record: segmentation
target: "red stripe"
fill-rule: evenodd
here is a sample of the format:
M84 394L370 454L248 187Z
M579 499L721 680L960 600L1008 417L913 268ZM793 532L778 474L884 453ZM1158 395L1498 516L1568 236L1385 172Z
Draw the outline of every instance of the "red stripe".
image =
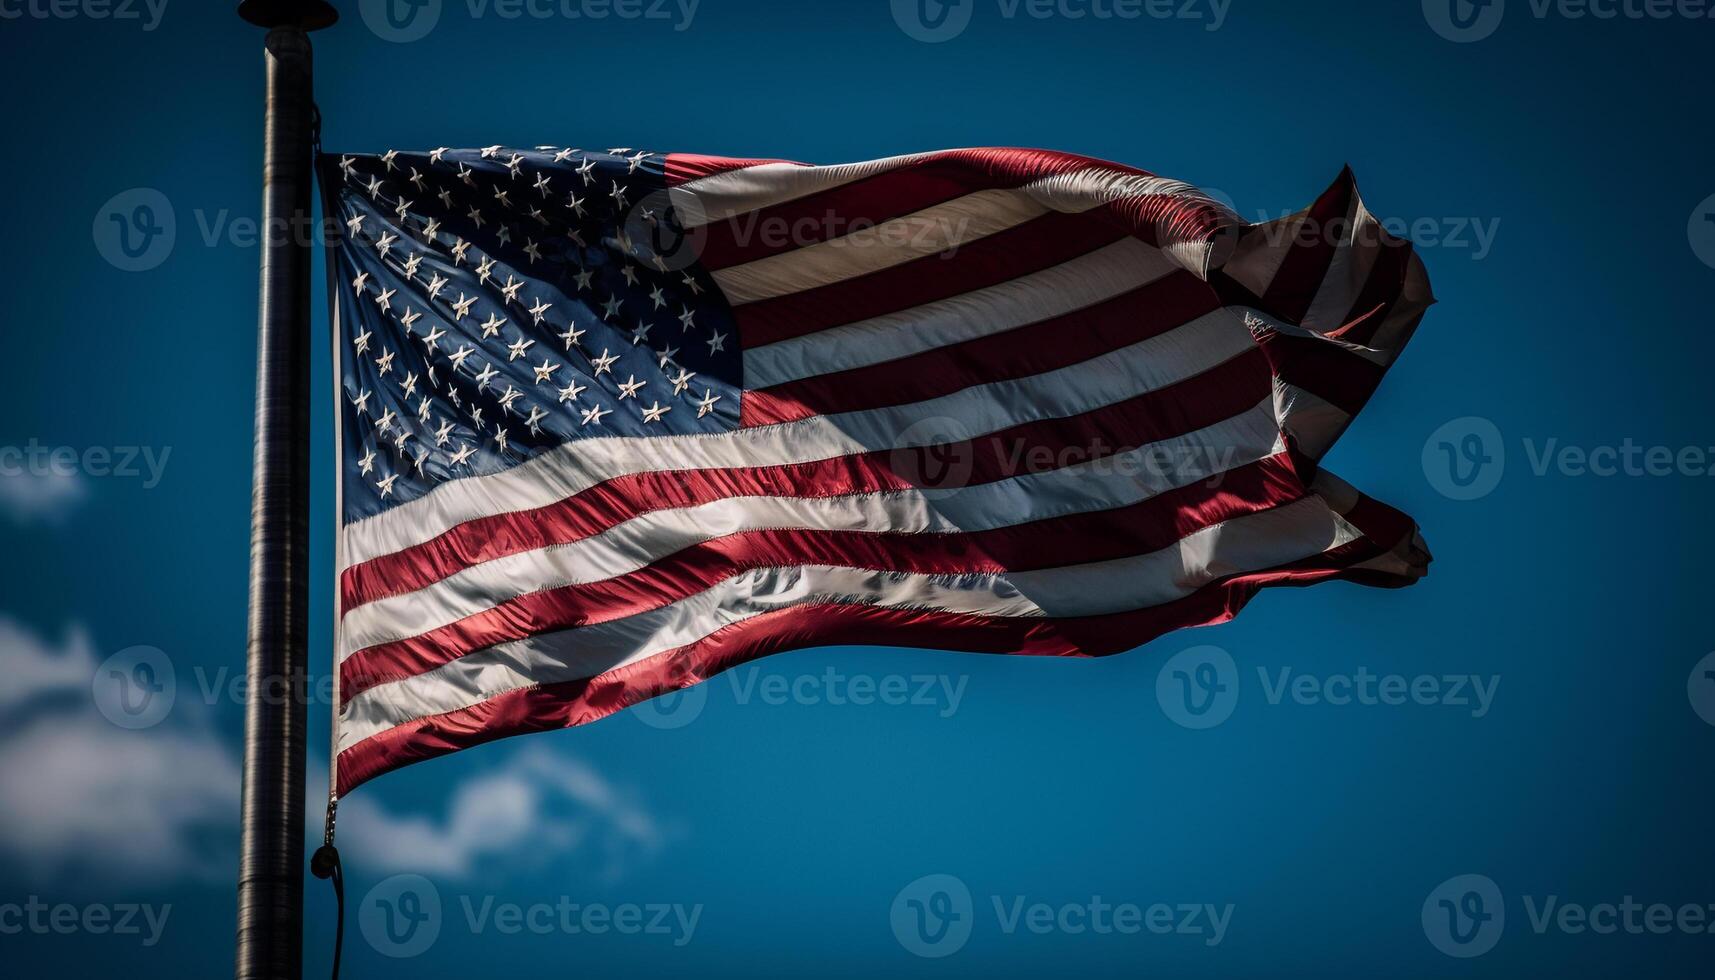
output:
M689 547L633 573L600 582L529 593L428 633L355 652L340 665L341 694L347 700L377 685L414 676L481 649L532 636L607 622L656 609L706 590L731 577L752 569L823 565L926 574L992 574L1100 562L1158 551L1203 528L1294 502L1307 494L1284 455L1236 468L1224 476L1218 489L1195 483L1125 507L970 533L913 533L774 529L740 532Z
M1310 208L1300 233L1290 244L1287 254L1261 300L1261 308L1266 312L1289 323L1301 325L1326 277L1334 257L1341 246L1332 230L1353 213L1357 197L1354 176L1348 167Z
M1363 540L1279 569L1228 578L1172 603L1127 613L1076 619L1004 618L850 605L806 605L749 618L693 643L593 678L510 691L465 709L404 723L346 749L338 757L338 794L343 795L377 775L420 761L507 737L586 724L656 696L688 687L732 668L774 653L815 646L878 644L976 652L1050 656L1102 656L1130 650L1175 629L1228 621L1264 586L1303 585L1346 576L1345 568L1381 553L1372 542Z
M1167 332L1220 308L1219 300L1204 282L1187 272L1178 272L1089 307L1000 333L878 364L816 376L746 393L741 401L741 424L757 426L831 414L920 402L978 385L1040 374L1076 364Z
M943 156L877 174L809 196L711 223L700 230L699 258L705 268L714 271L784 253L829 240L984 190L1015 188L1053 173L1066 172L1088 166L1082 159L1053 162L1040 172L1015 168L988 170L974 169L969 160L958 156Z
M669 186L677 186L703 177L764 164L790 162L781 160L758 158L732 158L695 154L674 153L667 156L664 165L664 172Z
M1004 283L1078 258L1126 237L1126 230L1097 216L1052 212L1015 227L962 246L950 256L936 254L862 276L737 307L734 311L744 350L813 333L837 326L882 316Z
M642 513L739 496L775 495L815 497L922 486L910 476L936 472L937 459L969 460L971 485L1050 468L1039 465L1040 456L1064 461L1067 449L1104 455L1196 431L1255 407L1272 389L1272 378L1262 351L1255 349L1196 377L1079 416L1026 423L972 440L931 449L882 450L810 463L778 466L655 472L616 478L542 508L488 516L461 524L420 545L353 566L341 574L342 608L347 611L379 598L415 591L469 566L506 555L581 539Z

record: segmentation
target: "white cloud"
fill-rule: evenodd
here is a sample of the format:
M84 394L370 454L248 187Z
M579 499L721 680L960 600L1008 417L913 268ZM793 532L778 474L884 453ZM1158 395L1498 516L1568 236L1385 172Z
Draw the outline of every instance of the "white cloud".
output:
M0 739L0 851L10 852L16 864L36 873L53 873L69 868L97 872L105 880L184 874L201 877L230 875L232 829L238 813L239 768L232 752L212 731L160 728L136 732L115 727L95 710L90 693L97 660L85 630L73 627L59 650L13 618L0 615L0 671L9 679L0 698L0 713L22 715L24 720ZM228 840L225 852L210 843Z
M25 471L16 474L0 476L0 509L8 513L14 522L21 525L61 523L87 496L88 491L84 481L77 474L57 473L36 473Z
M493 771L465 780L450 793L444 819L392 812L376 798L374 787L365 787L340 802L338 838L343 850L375 869L470 878L480 869L510 862L538 866L560 858L579 857L599 862L604 877L622 876L634 859L652 857L676 836L645 808L613 785L587 763L539 745L528 745Z

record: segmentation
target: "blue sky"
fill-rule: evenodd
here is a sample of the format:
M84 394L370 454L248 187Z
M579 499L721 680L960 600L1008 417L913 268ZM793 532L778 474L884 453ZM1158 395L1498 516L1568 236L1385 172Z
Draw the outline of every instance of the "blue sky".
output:
M1350 162L1372 209L1418 239L1441 302L1329 463L1338 474L1417 518L1438 560L1431 579L1398 593L1342 585L1265 593L1233 624L1168 637L1107 661L1069 662L866 648L803 650L715 680L683 702L439 759L362 786L341 813L349 882L348 975L470 976L475 971L730 975L1314 975L1688 975L1709 957L1715 859L1708 763L1715 740L1715 637L1702 618L1714 443L1706 402L1715 225L1699 71L1715 24L1695 6L1546 3L1221 3L793 3L746 0L633 6L452 0L414 41L346 0L344 24L315 38L325 145L334 151L504 144L602 145L837 162L953 145L1036 145L1110 158L1218 190L1252 219L1301 208ZM0 239L7 382L0 392L0 651L0 948L19 975L216 974L230 967L244 629L261 113L261 37L219 4L67 5L0 0L0 81L11 95L0 172L11 233ZM1196 729L1156 683L1173 657L1228 669L1236 699L1220 724ZM331 508L327 402L316 400L314 638L327 637ZM334 914L325 884L308 882L307 972L325 970ZM132 729L111 671L173 692ZM119 234L139 205L169 236L133 258ZM312 711L312 769L327 749L325 700ZM432 933L400 916L439 903ZM1444 910L1489 914L1452 930Z

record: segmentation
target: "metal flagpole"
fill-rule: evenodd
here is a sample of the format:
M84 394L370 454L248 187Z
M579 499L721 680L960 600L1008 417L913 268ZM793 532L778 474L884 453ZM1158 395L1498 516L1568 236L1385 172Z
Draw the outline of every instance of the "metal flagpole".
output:
M241 18L269 30L266 41L267 90L263 223L268 232L262 248L247 657L250 698L247 706L235 977L300 980L302 960L303 829L308 569L310 298L312 151L316 126L309 32L334 24L338 13L324 0L246 0L238 5Z

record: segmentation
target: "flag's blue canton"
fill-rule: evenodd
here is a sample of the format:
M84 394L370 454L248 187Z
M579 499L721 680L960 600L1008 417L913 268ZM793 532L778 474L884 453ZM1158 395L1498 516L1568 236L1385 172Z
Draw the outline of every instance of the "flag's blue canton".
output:
M326 156L320 162L328 213L344 227L335 248L333 287L339 292L344 521L354 521L421 496L447 480L505 470L567 441L614 436L664 436L719 432L738 426L743 364L732 313L709 275L688 260L665 189L664 155L620 149L603 152L548 148L526 151L492 148L374 156Z

